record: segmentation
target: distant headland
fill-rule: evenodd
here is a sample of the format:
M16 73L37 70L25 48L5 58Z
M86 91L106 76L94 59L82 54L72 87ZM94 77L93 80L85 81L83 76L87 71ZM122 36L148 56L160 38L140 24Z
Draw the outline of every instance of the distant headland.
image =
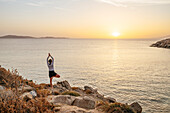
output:
M3 36L0 36L0 39L70 39L66 37L53 37L49 36L43 37L39 37L25 36L11 35L7 35Z
M165 48L170 49L170 38L168 38L163 40L162 40L155 43L149 46L152 47Z

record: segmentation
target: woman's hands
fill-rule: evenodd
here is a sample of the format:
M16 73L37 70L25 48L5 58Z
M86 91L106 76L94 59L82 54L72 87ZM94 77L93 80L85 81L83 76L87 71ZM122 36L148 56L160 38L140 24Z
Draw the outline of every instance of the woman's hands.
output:
M49 52L48 54L49 58L51 55Z

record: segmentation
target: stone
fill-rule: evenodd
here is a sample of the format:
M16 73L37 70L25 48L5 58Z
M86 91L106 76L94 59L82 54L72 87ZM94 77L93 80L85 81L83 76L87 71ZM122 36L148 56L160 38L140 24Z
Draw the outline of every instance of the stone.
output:
M37 95L37 94L34 90L29 93L35 98Z
M97 93L97 89L93 89L93 88L88 86L84 86L84 89L87 94L89 94L94 93L92 94Z
M33 99L33 96L28 92L26 92L24 93L19 97L23 100L26 101Z
M25 85L21 86L17 89L20 91L26 92L30 92L30 91L34 90L34 88L28 85Z
M4 90L5 88L5 87L0 85L0 90Z
M30 100L36 97L37 95L38 94L34 91L30 91L32 92L27 92L23 93L20 97L21 99L26 101L29 100Z
M58 82L57 81L57 85L60 87L63 87L69 90L71 90L71 87L69 83L67 82L69 81L64 80L66 81Z
M87 109L95 109L95 101L90 98L86 96L84 98L80 97L76 97L72 105L76 106Z
M115 103L116 101L117 100L111 97L107 97L105 98L107 102L108 101L110 103Z
M132 109L138 113L141 113L142 111L142 107L136 102L135 102L130 105Z
M74 96L66 95L59 95L55 96L49 96L47 97L48 99L47 98L48 102L55 103L60 103L69 105L73 105L72 104L75 99L75 97Z
M104 113L102 112L98 112L98 111L94 109L92 110L93 109L89 110L75 106L63 105L60 110L59 113Z

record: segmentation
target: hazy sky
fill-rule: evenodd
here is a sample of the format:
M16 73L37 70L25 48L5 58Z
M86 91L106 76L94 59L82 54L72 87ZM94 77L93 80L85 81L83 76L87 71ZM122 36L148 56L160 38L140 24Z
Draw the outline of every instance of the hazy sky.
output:
M170 35L170 0L0 0L0 36L10 34L20 35L39 36L48 36L80 38L151 38L163 36ZM119 32L121 35L117 37L112 36L112 32Z

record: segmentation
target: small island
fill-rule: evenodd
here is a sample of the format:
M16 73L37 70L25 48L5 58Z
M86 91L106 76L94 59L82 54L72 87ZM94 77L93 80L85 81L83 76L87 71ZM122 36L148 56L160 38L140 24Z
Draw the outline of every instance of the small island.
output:
M151 45L150 47L152 47L165 48L170 49L170 38L166 39L165 39L157 42Z
M71 87L68 81L64 81L58 82L52 86L54 87L52 89L49 84L41 83L42 84L37 84L31 80L23 79L23 77L18 74L17 70L10 71L5 69L0 66L0 112L23 113L27 112L28 113L38 113L36 112L45 113L56 113L54 112L61 113L140 113L142 112L142 108L137 101L131 104L125 104L117 102L115 98L109 97L105 97L105 96L98 93L97 89L93 89L93 88L88 86L84 86L84 89L77 87Z
M4 36L0 36L0 39L69 39L66 37L55 37L49 36L43 37L39 37L25 36L11 35L6 35Z

